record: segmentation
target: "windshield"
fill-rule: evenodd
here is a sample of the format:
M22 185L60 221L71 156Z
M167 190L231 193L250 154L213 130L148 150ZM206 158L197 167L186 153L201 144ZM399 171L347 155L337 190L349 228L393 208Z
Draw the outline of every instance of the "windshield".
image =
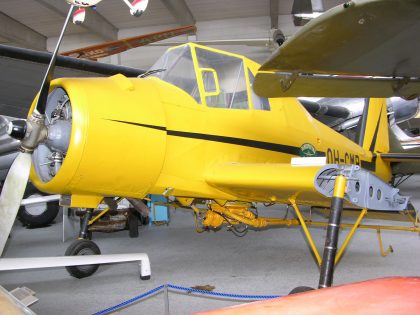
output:
M194 66L192 58L191 48L188 44L180 47L168 50L150 69L150 71L161 69L165 69L165 71L152 74L152 75L157 77L180 88L189 94L199 103L201 103Z
M214 70L217 74L218 81L220 88L220 94L213 96L207 96L206 99L207 106L221 108L244 109L248 109L247 86L245 76L243 60L239 58L205 49L200 48L196 48L196 52L197 58L200 68L205 68Z

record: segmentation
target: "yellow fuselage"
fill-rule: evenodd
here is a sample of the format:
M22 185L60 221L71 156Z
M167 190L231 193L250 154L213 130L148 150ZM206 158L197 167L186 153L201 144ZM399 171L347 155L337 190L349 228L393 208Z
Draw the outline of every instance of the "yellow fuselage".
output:
M292 157L297 156L302 145L309 143L316 148L318 155L326 155L328 163L349 164L369 164L372 160L372 153L314 119L295 98L270 99L270 111L250 109L211 108L197 102L194 98L179 88L154 77L140 78L127 78L121 75L108 78L66 78L53 81L52 87L63 87L68 94L72 105L73 122L70 145L64 163L56 176L48 182L43 182L32 169L31 179L41 190L72 196L72 207L95 207L104 196L114 196L142 198L147 194L160 194L165 193L178 197L227 200L266 201L270 193L257 194L248 189L238 190L221 189L207 180L214 169L226 163L289 165ZM299 202L315 202L325 200L320 194L307 188L307 181L299 185L299 176L311 176L310 172L299 175L287 168L285 174L272 174L273 178L255 178L255 182L274 180L280 175L283 181L290 181L290 189L277 196L277 201L295 198ZM389 166L376 167L377 175L387 181L390 176ZM255 73L258 65L244 58L248 67ZM300 188L306 192L299 195Z

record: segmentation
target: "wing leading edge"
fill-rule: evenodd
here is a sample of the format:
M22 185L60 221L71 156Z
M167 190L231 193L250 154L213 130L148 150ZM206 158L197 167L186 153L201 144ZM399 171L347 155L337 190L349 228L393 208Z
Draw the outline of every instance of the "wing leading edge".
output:
M239 199L266 202L278 202L288 203L289 199L293 199L302 204L316 204L329 205L329 200L317 191L314 183L316 175L321 167L317 166L297 167L290 164L272 163L254 163L250 164L236 163L227 163L215 166L206 174L205 179L208 184L222 191L237 196Z

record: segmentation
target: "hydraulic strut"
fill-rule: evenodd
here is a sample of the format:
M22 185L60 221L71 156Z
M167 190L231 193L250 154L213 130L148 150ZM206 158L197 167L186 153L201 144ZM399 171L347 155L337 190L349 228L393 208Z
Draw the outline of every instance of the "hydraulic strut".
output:
M346 190L346 177L342 175L338 175L335 180L334 190L331 203L331 207L326 239L321 267L319 284L318 289L332 286L336 252L337 250L338 236L340 225L343 206L344 195Z

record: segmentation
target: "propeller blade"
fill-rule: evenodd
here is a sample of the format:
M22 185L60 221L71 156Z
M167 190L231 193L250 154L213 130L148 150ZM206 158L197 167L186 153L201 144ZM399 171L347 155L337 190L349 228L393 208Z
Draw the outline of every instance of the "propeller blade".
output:
M69 22L72 16L73 10L75 6L71 5L60 35L57 43L52 57L46 73L43 80L40 90L39 95L35 109L39 114L44 115L47 101L50 84L54 74L55 66L59 48L66 29Z
M31 166L31 153L20 153L16 158L9 171L2 189L0 200L0 257L2 253L16 217L21 202L26 188Z

